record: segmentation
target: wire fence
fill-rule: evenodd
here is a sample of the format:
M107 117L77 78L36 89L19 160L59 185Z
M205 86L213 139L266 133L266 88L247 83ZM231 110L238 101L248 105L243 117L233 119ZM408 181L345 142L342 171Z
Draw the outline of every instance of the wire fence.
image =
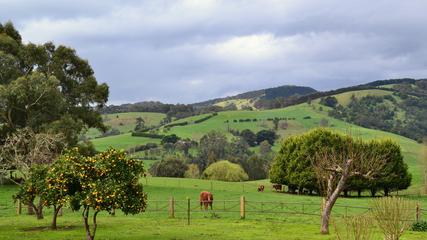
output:
M206 214L214 214L212 215L222 214L221 217L242 218L250 217L252 219L263 219L267 217L271 219L285 219L289 217L298 216L316 217L320 218L322 211L321 203L309 202L290 202L268 201L250 201L243 196L239 199L229 200L214 200L212 206L211 210L209 206L206 210L203 202L201 203L197 199L193 200L188 199L184 200L176 200L172 198L168 200L150 200L145 213L160 213L167 217L190 218L206 217ZM340 204L335 204L332 211L332 216L337 218L348 217L367 214L371 211L371 207L359 206L355 206ZM427 218L427 209L422 209L418 203L413 209L405 209L405 211L413 212L413 217L410 219L406 219L406 221L418 221Z

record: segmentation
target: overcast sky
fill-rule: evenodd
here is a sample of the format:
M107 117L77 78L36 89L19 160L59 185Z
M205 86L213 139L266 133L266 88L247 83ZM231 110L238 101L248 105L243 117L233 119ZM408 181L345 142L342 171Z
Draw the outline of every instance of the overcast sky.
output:
M363 0L354 1L332 0L187 0L177 1L157 0L147 1L125 0L121 1L105 0L101 1L79 0L68 1L48 0L0 0L0 21L12 20L26 42L41 43L48 41L73 47L81 57L88 59L95 71L98 81L107 83L110 87L110 104L148 100L156 100L174 103L189 103L251 90L289 84L310 86L320 91L382 79L406 77L427 78L427 0Z

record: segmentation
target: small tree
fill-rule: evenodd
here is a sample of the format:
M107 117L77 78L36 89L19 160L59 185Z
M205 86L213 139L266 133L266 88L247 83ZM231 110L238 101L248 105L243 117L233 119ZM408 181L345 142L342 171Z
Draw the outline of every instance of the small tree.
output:
M267 140L271 146L272 145L273 145L276 138L276 135L274 131L270 130L260 130L256 135L258 145L259 144L265 140Z
M372 210L372 214L377 223L378 227L381 229L385 236L385 240L398 240L405 230L409 228L412 222L411 218L416 205L411 201L396 197L386 197L373 200L371 206Z
M231 181L229 182L245 181L249 179L249 177L248 176L240 165L229 162L230 161L222 160L224 161L219 161L210 165L203 173L203 178L212 180Z
M94 240L97 227L97 216L99 212L104 211L112 213L114 209L120 209L126 214L136 214L145 211L147 200L147 196L143 191L143 187L139 182L140 177L144 174L143 162L129 159L123 151L118 151L113 148L92 157L80 158L74 158L79 173L79 177L82 189L80 194L81 200L80 204L83 209L82 215L86 232L86 236L88 240ZM90 210L93 210L93 229L91 229L89 222Z
M150 171L154 176L163 177L180 177L180 178L184 177L184 174L188 168L188 167L184 162L179 156L172 155L168 155L170 156L167 156L157 164L152 166L152 167L156 169L150 169Z
M50 207L48 206L53 206L53 215L51 227L53 229L57 229L57 218L58 214L61 209L76 193L82 191L81 187L77 173L78 171L74 162L70 160L73 156L78 156L79 154L77 149L75 149L61 156L49 169L46 176L46 188L44 205Z
M35 165L30 168L26 181L20 186L18 193L14 197L15 200L19 200L33 209L36 214L37 219L44 219L43 212L43 206L45 205L46 193L46 181L45 181L48 169L46 165ZM36 205L35 200L38 199L38 203Z
M316 154L313 163L318 180L320 184L320 188L325 198L322 214L321 227L321 234L329 234L329 221L333 206L343 190L344 190L349 179L354 176L357 176L369 179L375 178L384 166L384 161L382 157L369 150L364 143L357 140L352 140L349 136L345 140L347 144L344 145L344 149L338 151L326 149Z

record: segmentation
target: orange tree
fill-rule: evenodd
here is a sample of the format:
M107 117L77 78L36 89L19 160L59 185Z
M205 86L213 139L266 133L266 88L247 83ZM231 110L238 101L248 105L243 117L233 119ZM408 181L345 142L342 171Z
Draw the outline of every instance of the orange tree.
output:
M97 225L97 214L102 211L106 211L111 214L115 209L119 209L126 214L136 214L144 211L147 203L147 199L146 195L143 191L143 187L139 182L140 177L144 174L143 162L127 158L125 151L118 151L114 149L109 149L92 157L74 158L76 170L81 184L81 192L74 194L80 197L80 206L83 210L82 213L86 234L87 240L93 240L95 236ZM91 209L93 211L92 220L93 227L91 228L89 224L89 218Z
M14 196L14 200L19 200L30 207L35 211L37 219L43 219L43 207L45 202L46 194L46 187L45 180L48 169L47 165L35 165L30 168L27 180L21 185L18 191ZM39 199L38 203L35 203L36 199Z
M78 154L77 149L74 149L62 155L58 160L53 163L47 172L45 182L46 186L45 191L43 204L48 207L53 206L53 217L51 226L53 230L57 228L57 217L60 210L64 205L72 199L82 190L79 177L76 174L76 163L83 157Z

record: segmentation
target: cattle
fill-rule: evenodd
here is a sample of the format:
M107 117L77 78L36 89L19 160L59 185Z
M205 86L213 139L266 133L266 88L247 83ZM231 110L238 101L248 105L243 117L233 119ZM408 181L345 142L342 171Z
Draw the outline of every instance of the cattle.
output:
M273 184L272 186L274 190L278 191L282 191L282 185L280 184Z
M202 191L200 194L200 208L201 210L203 205L204 206L204 210L207 210L209 205L211 210L212 210L213 198L213 194L207 191Z
M258 192L263 192L265 187L263 186L265 185L259 185L258 188Z

